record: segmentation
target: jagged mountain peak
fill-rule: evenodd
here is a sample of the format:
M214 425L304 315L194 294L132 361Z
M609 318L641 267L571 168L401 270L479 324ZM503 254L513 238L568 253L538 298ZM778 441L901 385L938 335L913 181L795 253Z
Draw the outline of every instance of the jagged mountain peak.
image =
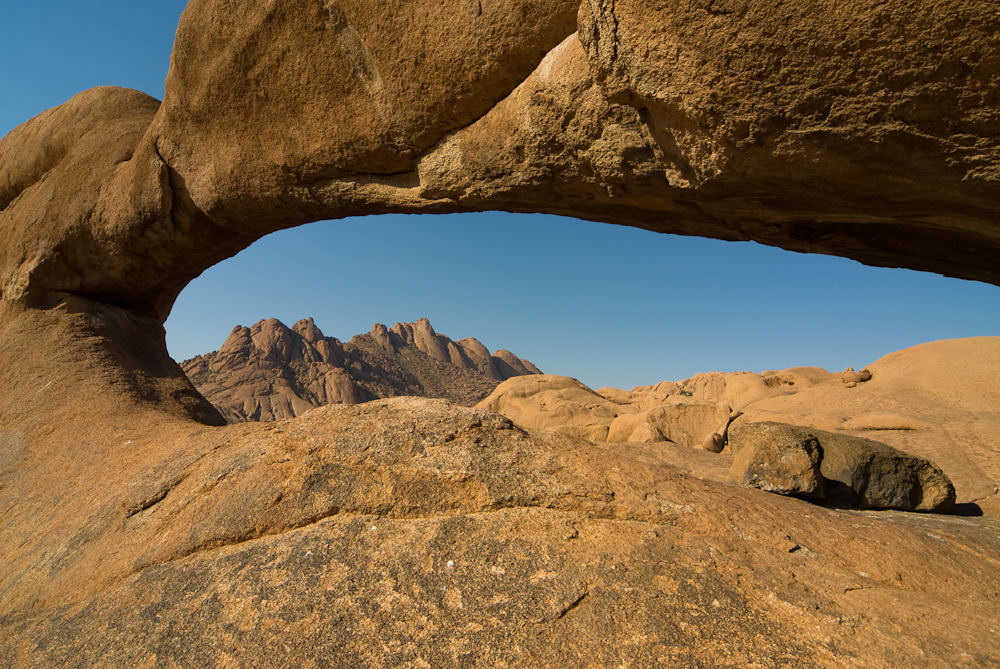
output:
M317 406L335 403L352 404L379 398L408 395L446 398L470 406L489 394L499 382L515 376L541 373L532 363L502 349L493 354L472 336L456 341L436 332L426 317L411 323L396 323L390 328L376 322L368 333L355 336L345 344L333 337L326 337L311 317L299 320L290 328L276 318L263 319L249 327L236 325L219 350L180 363L195 385L230 422L280 419L296 416Z

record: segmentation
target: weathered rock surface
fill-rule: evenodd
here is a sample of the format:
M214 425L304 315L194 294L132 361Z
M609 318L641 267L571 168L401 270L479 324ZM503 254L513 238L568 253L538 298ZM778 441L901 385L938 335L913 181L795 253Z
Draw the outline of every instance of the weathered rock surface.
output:
M566 433L600 441L606 441L609 426L623 408L598 396L582 383L569 377L554 375L531 375L511 378L502 383L487 397L480 402L476 407L503 414L520 425L533 429Z
M600 443L637 442L669 442L689 448L699 448L719 452L724 448L728 426L740 413L740 408L766 397L783 394L834 378L833 374L813 367L807 374L798 374L794 371L768 372L763 375L746 372L700 374L681 382L664 382L649 386L640 386L627 391L605 387L595 392L573 378L551 375L512 378L502 383L477 406L505 415L521 425L539 430L556 431L584 437Z
M747 0L724 8L652 6L645 0L487 4L459 0L373 9L366 2L262 1L234 14L225 0L194 0L181 18L162 105L136 92L96 88L27 122L2 139L0 288L5 298L38 305L55 292L89 296L162 319L185 282L269 232L314 220L369 213L495 209L557 213L677 233L755 240L799 251L838 253L875 265L898 265L998 283L1000 143L996 137L998 15L966 0L868 2L818 7Z
M871 378L871 373L867 368L857 372L849 366L841 375L842 381L846 384L855 384L869 381Z
M358 335L345 344L332 337L325 337L311 319L301 320L290 329L276 319L263 320L249 328L237 326L218 351L184 361L180 366L195 386L230 423L245 421L269 421L295 417L316 407L328 404L354 404L374 399L404 395L447 398L459 404L473 405L493 390L499 381L518 374L541 373L535 366L502 349L492 357L481 343L470 337L456 343L436 332L425 317L414 323L397 323L390 329L377 323L367 335Z
M809 432L779 423L756 423L737 426L729 434L729 444L733 458L727 478L728 482L779 494L814 499L826 499L825 480L821 472L821 463L824 453L817 438Z
M669 443L723 452L731 426L748 423L777 422L854 437L871 437L915 458L935 462L954 484L958 503L989 503L1000 491L1000 450L993 437L1000 424L1000 381L1000 338L984 337L928 343L888 355L870 366L876 372L869 381L850 387L842 382L842 375L809 366L778 371L699 374L688 380L636 387L629 391L605 387L595 392L567 377L538 377L533 381L515 379L500 385L480 406L497 411L528 427L583 436L596 442ZM554 388L572 387L572 402L563 392L542 392L547 384ZM869 466L855 459L850 466L863 470ZM850 487L846 473L840 478ZM714 480L726 480L717 476L705 474Z
M910 511L935 511L947 509L954 505L956 497L952 483L934 463L910 456L874 440L771 422L739 424L731 430L729 444L734 455L728 481L776 493L847 503L860 508L891 508Z
M180 21L162 104L134 90L94 88L20 126L0 140L0 662L4 667L369 664L777 666L995 666L1000 547L995 519L820 511L800 501L684 477L662 460L669 442L600 445L559 434L525 433L494 415L418 400L320 408L290 422L229 426L166 355L162 325L177 295L192 278L272 231L316 220L385 212L537 211L850 257L870 264L907 267L1000 284L1000 141L997 135L1000 15L987 3L956 0L778 4L756 0L662 4L645 0L332 2L192 0ZM934 428L879 429L879 438L913 455L951 449L941 464L965 500L996 509L996 342L987 339L896 353L870 366L873 378L852 388L794 372L645 389L614 400L566 386L566 426L598 437L616 417L693 401L745 410L743 419L839 426L865 412L920 418ZM440 348L426 331L419 340L440 364L486 361L475 345ZM341 398L353 392L340 375L323 388ZM688 465L718 455L683 448ZM384 327L371 341L392 341Z
M904 510L931 511L950 509L956 501L956 494L952 483L937 465L927 460L907 455L893 448L876 441L843 434L816 432L823 448L821 471L826 481L826 496L830 499L842 499L860 508L894 508Z
M421 398L397 398L358 405L322 407L292 421L193 429L190 423L161 423L157 431L103 444L109 457L78 461L62 488L44 487L8 512L4 532L29 525L48 531L3 546L5 570L0 575L0 666L143 666L307 663L369 666L384 663L538 666L539 661L586 667L631 662L644 666L845 666L861 657L869 664L941 665L962 652L985 667L999 658L990 634L1000 574L995 527L947 517L867 516L812 508L797 500L695 480L650 455L621 454L566 435L526 432L496 414ZM921 619L920 635L899 634L913 615ZM56 463L42 461L41 470L58 471ZM52 558L38 560L41 541ZM926 570L929 562L949 569Z
M1000 425L1000 337L975 337L926 343L889 354L867 366L872 373L871 380L849 389L838 379L801 388L794 393L778 394L759 400L744 409L745 415L734 423L772 421L878 440L910 455L935 462L954 484L959 503L980 503L994 498L1000 485L1000 450L996 438Z
M721 432L714 432L706 437L696 448L712 453L721 453L724 449L726 445L726 438Z

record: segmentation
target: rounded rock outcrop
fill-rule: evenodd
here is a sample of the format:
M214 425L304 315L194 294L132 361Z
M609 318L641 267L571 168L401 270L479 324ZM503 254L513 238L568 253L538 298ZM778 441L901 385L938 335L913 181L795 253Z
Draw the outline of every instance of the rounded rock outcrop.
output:
M842 382L850 387L854 387L849 384L856 384L869 381L872 377L872 373L866 368L856 372L852 367L847 367L841 375Z

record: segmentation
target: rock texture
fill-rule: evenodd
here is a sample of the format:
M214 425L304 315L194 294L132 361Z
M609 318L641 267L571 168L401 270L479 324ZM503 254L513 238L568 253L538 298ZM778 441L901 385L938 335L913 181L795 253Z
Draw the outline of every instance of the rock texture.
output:
M997 118L998 15L966 0L867 2L816 7L748 0L718 6L660 7L644 0L487 3L452 0L375 8L360 0L259 1L236 13L225 0L194 0L181 17L162 105L138 92L96 88L23 124L2 139L0 289L5 299L36 306L60 292L93 298L162 319L185 282L269 232L314 220L384 212L437 212L500 209L564 214L669 232L758 241L800 251L842 254L871 264L905 266L1000 284L993 257L1000 251Z
M958 502L995 504L1000 487L1000 450L993 437L1000 424L1000 346L1000 337L978 337L927 343L888 355L869 366L867 381L844 384L841 375L810 366L777 371L700 374L680 382L667 382L625 390L609 388L593 391L568 377L544 376L511 379L503 383L477 406L504 414L522 426L583 436L598 443L657 443L734 454L727 446L730 430L749 423L776 422L809 428L812 434L824 432L847 453L863 438L878 441L917 459L937 463L946 478L954 483ZM806 459L785 473L786 482L766 485L811 495L817 484L808 483L809 449L798 449ZM842 467L846 472L828 476L854 489L848 471L862 477L869 466L859 454ZM846 496L841 500L866 506L895 505ZM769 451L766 460L780 459L785 448ZM706 474L714 480L726 480L715 473ZM747 454L739 466L749 466Z
M472 337L456 342L436 332L425 317L414 323L397 323L390 329L376 323L369 334L355 336L345 344L323 334L311 319L300 320L290 329L276 319L263 320L249 328L237 325L219 350L184 361L180 366L195 386L230 423L245 421L270 421L293 417L325 404L354 404L374 399L404 395L446 398L463 405L473 405L494 389L498 382L516 375L541 373L533 364L501 349L492 356L482 344Z
M774 421L879 441L910 455L936 462L954 484L960 503L987 503L995 498L1000 482L1000 453L995 438L1000 422L1000 337L976 337L927 343L892 353L867 366L873 377L851 389L838 379L801 388L797 392L767 397L745 408L745 415L735 422Z
M538 430L555 431L582 436L597 442L665 442L717 452L723 450L729 425L741 414L741 410L764 398L796 391L818 382L826 382L836 376L818 368L797 368L781 372L766 372L762 375L746 372L700 374L681 382L667 382L633 388L631 392L607 387L595 391L568 377L549 375L512 378L502 383L477 406L508 416L519 424Z
M7 514L6 533L25 522L47 529L24 543L3 544L1 666L287 665L291 663L374 666L390 662L413 665L604 666L630 662L639 666L848 666L862 658L868 666L943 666L959 655L986 667L998 659L991 629L1000 576L995 524L939 516L875 515L819 510L797 500L697 480L652 457L618 453L566 435L526 432L499 415L422 398L396 398L352 406L326 406L291 421L193 429L191 423L161 424L156 431L104 443L106 458L78 460L61 490L43 489ZM919 634L900 634L915 616L920 620ZM57 464L35 460L44 471Z
M86 91L14 129L0 145L0 667L410 665L551 666L996 666L1000 550L996 520L996 340L938 344L896 353L869 366L872 380L852 386L807 369L760 375L706 375L696 382L601 394L550 378L545 391L561 409L553 424L595 439L645 412L622 445L522 430L494 414L416 398L319 408L289 422L232 426L195 390L166 352L162 325L182 287L201 272L275 230L317 220L387 212L538 211L678 233L747 240L1000 284L1000 140L997 135L1000 15L987 3L964 0L827 2L588 0L280 1L191 0L180 21L162 103L135 91L106 87ZM774 420L833 430L850 425L912 455L937 460L965 501L988 515L965 518L820 510L804 502L684 476L717 455L654 440L724 434L722 406L746 412L742 421ZM420 337L437 362L486 364L481 349ZM336 373L323 392L343 399L354 390ZM372 332L372 341L392 341L385 328Z
M846 384L855 384L865 382L871 379L871 372L866 369L856 372L853 368L849 367L841 374L842 381Z
M803 430L777 423L759 423L747 425L742 425L732 431L730 438L731 451L734 455L728 477L729 482L779 494L819 500L826 498L826 481L821 472L821 463L826 453L815 436Z
M861 508L890 508L911 511L945 511L954 505L956 496L952 483L933 462L910 456L874 440L777 423L741 423L731 431L729 444L733 453L733 463L728 477L731 482L778 493L849 504Z

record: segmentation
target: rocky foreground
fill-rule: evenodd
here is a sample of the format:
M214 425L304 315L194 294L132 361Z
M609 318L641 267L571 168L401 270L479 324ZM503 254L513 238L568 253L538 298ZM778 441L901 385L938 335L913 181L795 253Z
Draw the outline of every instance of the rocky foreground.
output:
M263 320L250 327L236 326L219 350L181 362L181 367L195 386L230 423L292 418L316 407L331 404L350 404L397 396L419 396L445 398L462 405L472 405L483 399L502 381L515 376L541 373L532 363L502 349L492 353L472 336L456 342L435 331L425 317L413 323L397 323L391 328L376 323L369 333L355 336L347 344L323 334L311 319L300 320L290 329L276 319Z
M144 427L122 422L101 445L101 458L55 458L36 447L8 449L0 498L6 510L0 590L0 667L239 666L551 666L802 667L995 666L1000 660L996 616L1000 611L1000 509L996 492L1000 460L997 446L1000 337L932 343L890 355L869 366L872 379L849 388L839 376L800 372L805 387L789 393L790 372L763 375L787 380L747 404L726 431L730 440L744 426L772 425L779 408L799 424L839 422L839 434L861 432L933 458L956 482L959 515L857 510L849 504L819 504L726 482L734 457L663 438L599 443L557 430L538 431L492 411L460 407L445 400L399 398L317 408L291 420L213 428L168 421ZM733 405L752 396L742 375L713 375L683 384L636 389L624 397L695 407L719 392ZM625 416L662 418L659 411L615 403ZM554 377L513 378L501 385L543 382ZM84 431L78 442L83 453L98 446Z

